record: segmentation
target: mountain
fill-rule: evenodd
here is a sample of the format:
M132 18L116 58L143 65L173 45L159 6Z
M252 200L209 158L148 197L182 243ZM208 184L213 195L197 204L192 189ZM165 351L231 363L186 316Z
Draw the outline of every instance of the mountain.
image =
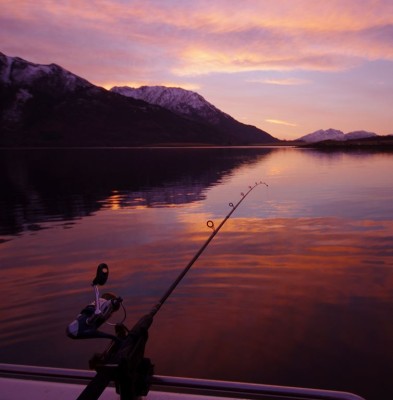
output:
M95 85L55 64L45 65L36 64L17 57L9 57L0 52L0 146L46 146L50 147L123 146L140 146L166 144L191 144L240 145L253 143L257 137L261 143L272 137L254 127L256 135L252 136L241 132L226 132L214 125L184 116L157 105L115 93Z
M344 134L341 130L329 129L325 130L321 129L301 137L296 140L303 141L309 143L315 143L328 140L333 141L345 141L349 140L369 138L379 136L373 132L361 131L355 131Z
M158 105L167 109L175 113L180 116L185 117L193 121L199 122L216 128L221 132L227 134L231 139L231 141L237 141L240 136L246 143L271 143L279 141L267 133L253 126L241 123L233 118L229 115L221 111L214 106L197 93L180 88L160 86L143 86L139 88L124 87L113 87L110 91L129 97L145 101L151 104Z
M376 137L379 136L375 133L362 130L360 131L353 131L346 134L345 133L346 140L360 139Z
M343 132L339 130L331 129L323 130L321 129L301 137L297 140L302 141L304 141L309 143L313 143L322 141L327 140L345 140L345 136Z
M137 89L125 86L121 87L114 86L111 90L113 92L137 99L143 100L149 103L158 105L168 109L178 114L186 116L192 119L200 119L212 124L218 124L220 121L220 117L224 119L231 119L229 115L225 114L209 103L201 96L194 92L179 88L159 86L143 86Z

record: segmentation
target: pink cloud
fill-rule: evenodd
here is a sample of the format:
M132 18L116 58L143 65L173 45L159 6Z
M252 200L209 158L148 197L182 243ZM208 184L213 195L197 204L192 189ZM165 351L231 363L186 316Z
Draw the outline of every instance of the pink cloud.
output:
M315 82L303 74L300 80L295 75L300 71L305 73L338 74L365 65L375 60L393 63L393 2L389 0L244 0L240 3L233 0L164 1L158 0L131 1L119 0L92 0L88 2L55 0L36 1L20 0L16 2L0 2L0 23L1 51L11 56L19 56L38 63L56 63L96 84L108 87L112 84L120 85L135 82L158 84L169 82L178 86L185 84L206 90L203 83L211 76L227 76L225 84L223 79L220 85L210 81L211 92L220 93L237 78L244 85L256 74L260 74L262 80L273 79L279 75L280 81L262 87L269 87L269 94L276 95L273 89L290 90L299 87L311 89ZM234 100L227 103L223 93L210 101L232 106L223 110L230 113L241 108ZM384 106L390 99L386 89L383 95L379 93L380 106L373 109L384 110ZM247 117L248 121L264 121L275 113L270 113L264 116ZM280 120L299 122L290 115L283 115ZM310 85L295 85L305 79ZM374 114L373 120L382 120L381 115ZM288 110L297 106L288 102ZM277 104L282 104L284 99L280 98ZM342 90L338 84L337 93Z
M240 8L238 2L226 1L199 1L195 3L171 1L162 1L127 2L103 0L84 2L45 1L44 6L24 0L0 5L2 26L6 26L7 32L3 31L6 49L30 48L32 52L56 53L61 58L60 52L68 52L75 64L78 57L90 60L98 57L100 61L95 68L98 77L101 63L107 58L121 60L130 66L123 71L140 75L143 70L155 71L157 64L169 73L184 75L203 74L215 72L235 72L259 70L285 70L292 69L331 70L345 69L369 59L393 59L393 50L391 43L393 20L393 4L386 1L329 1L282 0L244 1ZM103 67L101 74L107 73Z

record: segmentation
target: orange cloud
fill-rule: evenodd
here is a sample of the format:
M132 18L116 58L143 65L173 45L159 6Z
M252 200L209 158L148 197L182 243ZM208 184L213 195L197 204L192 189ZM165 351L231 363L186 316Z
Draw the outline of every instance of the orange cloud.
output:
M298 125L297 124L285 121L274 119L267 119L264 121L274 124L276 124L290 126L294 127Z
M255 80L251 80L247 82L254 83L260 83L276 85L288 86L297 85L301 85L309 83L310 81L304 79L292 78L286 78L282 79L273 79Z
M318 1L294 0L290 2L282 0L244 1L239 9L237 3L219 0L194 3L165 1L125 2L97 0L86 3L49 1L39 7L26 0L22 0L17 3L4 3L0 5L0 14L7 17L5 27L8 37L21 34L31 48L45 46L42 42L52 42L54 48L72 48L72 56L89 57L89 51L93 51L96 58L103 54L113 60L129 61L128 80L135 73L140 82L142 71L165 70L175 75L195 75L222 72L230 73L248 71L308 69L315 70L338 70L351 67L364 60L386 59L393 60L393 49L391 45L393 14L393 4L388 1ZM26 22L18 27L23 31L15 34L12 30L12 24Z

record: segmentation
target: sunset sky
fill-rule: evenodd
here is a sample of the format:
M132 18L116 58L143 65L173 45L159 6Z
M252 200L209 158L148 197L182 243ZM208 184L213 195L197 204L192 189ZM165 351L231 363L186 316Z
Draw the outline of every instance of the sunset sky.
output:
M134 0L0 0L0 51L9 56L17 56L39 64L55 63L99 86L107 88L117 85L137 87L144 85L160 85L180 87L198 92L208 101L240 121L260 128L281 139L294 139L316 130L332 128L344 131L367 130L383 135L393 133L393 0Z

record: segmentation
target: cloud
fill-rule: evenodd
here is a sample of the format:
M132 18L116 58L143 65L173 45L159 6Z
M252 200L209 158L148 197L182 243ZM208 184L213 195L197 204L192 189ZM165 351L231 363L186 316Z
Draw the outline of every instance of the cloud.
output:
M247 1L243 3L241 10L233 9L233 2L198 2L199 7L188 15L186 24L182 17L184 9L179 12L174 11L169 15L162 5L159 15L165 19L166 39L168 44L175 40L177 52L174 53L172 73L176 75L198 75L223 72L230 73L252 71L284 71L300 69L322 71L336 71L348 69L360 64L366 60L385 59L393 60L390 30L393 18L382 15L381 9L372 7L377 3L369 4L370 14L364 12L364 8L359 8L356 2L346 2L346 6L339 2L307 2L294 0L288 7L288 2L278 1L264 3ZM155 20L153 26L160 25L159 21Z
M278 85L287 86L302 85L310 83L310 81L305 79L293 78L280 78L282 79L276 78L269 78L267 79L259 79L247 80L247 82L252 83L258 83L265 84Z
M287 126L296 127L297 125L297 124L275 119L265 119L266 122L274 124L283 125Z
M56 63L93 83L104 87L154 85L176 86L199 92L228 114L243 117L250 123L264 129L267 124L275 137L285 136L297 126L302 128L298 136L327 125L346 130L366 129L384 134L391 133L392 119L389 107L392 103L393 27L393 0L241 0L200 0L196 1L174 0L91 0L83 2L76 0L4 1L0 3L0 22L1 52L11 56L18 56L40 64ZM284 120L263 118L282 115Z
M36 62L56 62L77 73L90 68L93 83L116 81L182 80L183 76L196 76L217 73L242 73L252 71L288 71L301 70L324 71L338 71L352 68L368 60L393 60L393 47L391 41L393 30L393 3L389 0L329 0L243 0L240 8L237 0L200 0L196 2L168 0L164 1L154 0L139 1L133 0L92 0L88 2L57 0L47 0L38 3L27 0L0 3L0 33L3 38L3 51L12 55L34 54ZM299 81L277 81L267 82L273 84L301 84Z

